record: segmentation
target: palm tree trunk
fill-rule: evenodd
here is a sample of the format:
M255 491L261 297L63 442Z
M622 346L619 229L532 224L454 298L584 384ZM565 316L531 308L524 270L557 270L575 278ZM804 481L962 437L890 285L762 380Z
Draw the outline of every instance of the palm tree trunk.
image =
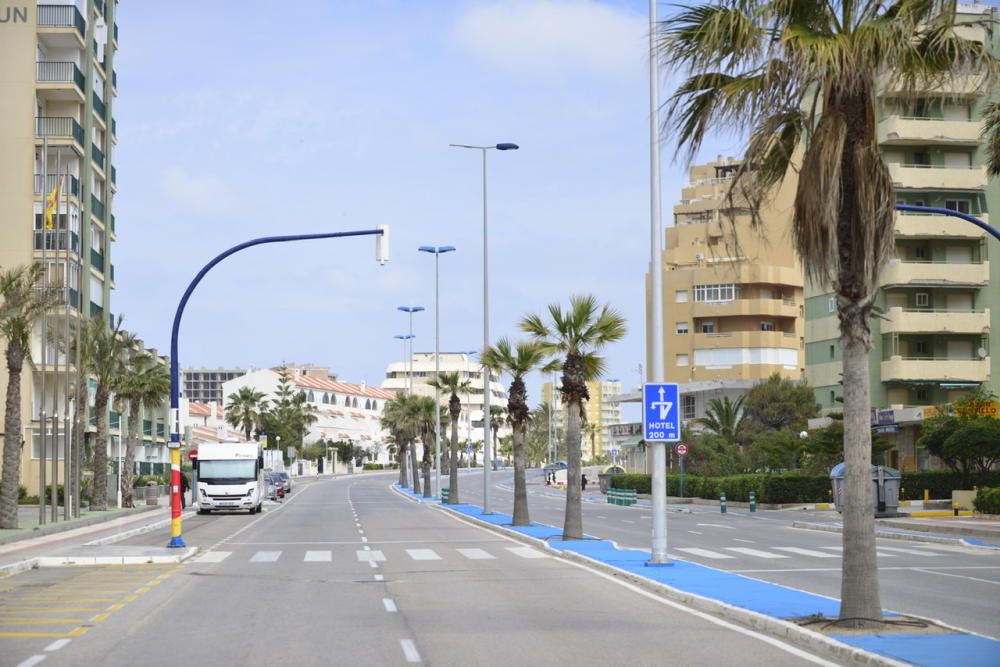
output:
M845 457L843 532L842 585L840 619L881 619L882 611L880 599L876 554L871 467L871 442L869 380L869 351L863 340L846 334L842 337L843 349L844 452ZM874 624L855 621L857 627Z
M18 528L17 517L17 505L20 477L21 446L22 442L21 405L21 373L23 368L24 350L15 342L11 342L5 352L8 375L6 395L4 427L3 470L0 485L0 529L14 529Z
M460 411L457 415L455 410L451 408L451 428L449 460L449 499L448 504L459 504L458 470L458 434L457 427Z
M415 440L411 440L408 444L410 452L410 459L412 475L412 492L415 494L421 494L421 489L420 478L415 444Z
M563 539L583 539L581 487L581 432L580 405L575 399L568 400L567 411L566 447L568 465L567 472L566 503ZM567 384L564 379L563 386Z
M95 409L97 421L96 434L93 457L94 469L91 503L91 510L98 511L103 511L107 509L108 483L107 472L108 458L107 451L108 429L108 413L109 393L107 387L98 384L95 399Z
M83 468L86 464L87 458L85 450L85 420L87 408L87 391L85 387L86 378L82 382L78 382L75 392L73 429L74 429L73 439L74 459L73 465L80 467L75 470L73 484L74 499L81 504L83 500ZM82 511L78 503L76 512ZM77 488L77 483L82 488Z
M120 481L123 507L129 508L134 507L133 497L134 467L135 454L138 438L138 423L141 417L140 412L140 401L132 398L129 402L129 417L127 434L125 458L123 468L120 472Z
M424 450L422 459L423 479L424 484L423 491L423 498L431 498L431 449L428 443L433 437L434 432L430 431L429 433L425 433L423 438L424 446Z
M402 489L409 485L408 479L406 462L407 456L406 446L404 442L397 437L399 469L399 485Z
M526 429L524 423L516 423L513 427L514 491L514 500L512 526L529 526L530 522L526 486L525 435Z

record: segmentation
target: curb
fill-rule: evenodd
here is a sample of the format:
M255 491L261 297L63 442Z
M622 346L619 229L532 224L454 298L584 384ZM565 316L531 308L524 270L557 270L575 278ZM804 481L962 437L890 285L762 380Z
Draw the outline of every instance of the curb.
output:
M77 529L141 514L161 508L161 506L148 506L144 505L133 509L130 513L104 514L69 522L60 522L43 526L25 533L12 535L0 538L0 546Z
M962 537L973 537L1000 538L1000 532L995 530L991 531L969 526L926 525L903 523L890 520L883 520L882 526L919 532L923 532L943 534L952 534Z
M999 547L983 544L976 544L958 536L954 537L945 537L927 534L904 533L876 531L876 538L898 539L904 541L944 544L967 547L973 549L994 551ZM806 522L794 521L791 527L796 528L838 533L842 533L843 527Z
M168 518L159 521L115 534L84 543L84 546L102 546L115 543L136 536L170 525L172 519ZM186 519L194 516L194 512L189 511L182 514L182 519Z
M2 566L0 566L0 579L15 575L28 570L38 568L38 557L29 559Z
M737 624L784 640L817 653L823 657L853 664L886 667L905 667L909 664L847 645L816 632L801 627L793 623L734 606L720 601L680 590L654 581L576 553L559 550L546 541L521 534L452 510L445 505L429 505L434 509L445 512L454 518L529 545L539 547L566 560L582 564L628 582L699 611L711 614ZM393 486L392 490L402 496L424 504Z
M176 555L136 556L72 556L40 557L35 559L37 568L50 567L101 565L127 565L150 564L176 564L181 563L199 553L199 547L191 547Z

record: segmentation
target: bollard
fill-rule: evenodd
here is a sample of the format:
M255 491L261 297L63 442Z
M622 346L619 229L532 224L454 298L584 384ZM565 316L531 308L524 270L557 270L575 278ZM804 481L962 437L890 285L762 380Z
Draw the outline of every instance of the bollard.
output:
M727 513L727 506L726 493L721 491L720 496L720 510L723 514Z
M757 506L756 500L756 496L754 491L749 491L749 510L751 513L756 512Z
M924 489L924 491L923 498L925 503L929 501L930 500L929 489Z

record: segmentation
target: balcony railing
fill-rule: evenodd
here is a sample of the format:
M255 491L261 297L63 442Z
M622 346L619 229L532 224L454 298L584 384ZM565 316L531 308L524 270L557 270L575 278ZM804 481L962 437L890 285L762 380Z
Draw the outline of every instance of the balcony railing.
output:
M43 239L45 244L45 250L50 251L65 251L67 244L67 230L34 230L34 250L43 250ZM79 237L77 233L70 231L68 237L71 251L79 253Z
M63 193L67 191L74 196L79 196L79 181L76 176L70 175L68 182L64 177L57 174L47 174L44 189L42 185L42 175L35 173L34 188L34 194L47 194L60 185L60 178L62 178Z
M881 378L883 382L892 380L903 381L942 381L965 382L986 382L990 371L990 358L920 357L912 357L892 356L881 362Z
M94 110L100 118L104 119L107 115L107 111L105 103L94 92L92 101Z
M95 7L99 14L103 16L105 15L105 11L104 0L94 0Z
M92 144L92 158L95 164L103 171L105 166L105 156L103 152L96 144Z
M116 184L117 183L116 174L116 167L112 165L111 170L111 179L112 183Z
M112 213L110 216L110 224L111 230L113 233L116 231L115 226L115 215Z
M76 7L72 5L39 5L37 8L37 22L38 26L50 27L70 27L75 28L81 38L85 36L86 28L85 20L82 15Z
M111 123L112 131L112 135L116 137L117 137L116 119L112 117Z
M115 23L113 29L113 38L115 42L117 42L119 36L118 25L119 24Z
M116 90L118 85L117 82L117 72L114 70L112 70L112 85Z
M982 190L986 188L987 176L985 167L981 166L954 167L942 165L928 165L891 163L888 165L891 178L897 187L922 189L971 190Z
M90 317L95 317L100 316L103 312L103 307L91 301L90 306Z
M104 256L92 248L90 251L90 257L91 265L103 273L105 261Z
M73 118L69 117L36 117L36 136L40 138L44 137L55 138L71 139L82 145L84 142L84 135L83 130L79 123Z
M95 195L91 194L91 210L94 216L99 219L103 220L105 216L105 207L104 203L99 200Z
M40 83L74 83L81 91L85 85L85 80L83 74L74 62L59 62L43 61L36 63L36 81Z
M989 328L990 322L990 309L981 310L967 309L943 309L890 307L887 312L888 318L881 325L882 333L981 333Z

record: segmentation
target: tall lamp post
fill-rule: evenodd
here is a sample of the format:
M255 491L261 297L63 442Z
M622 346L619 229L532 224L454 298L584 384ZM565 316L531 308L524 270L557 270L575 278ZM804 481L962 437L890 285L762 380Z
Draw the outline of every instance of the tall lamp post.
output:
M407 381L407 393L413 396L413 370L412 366L413 360L413 344L412 340L416 337L413 333L413 314L417 312L421 312L425 310L423 306L398 306L397 310L408 313L409 325L409 335L407 340L409 341L409 352L408 359L409 365ZM416 489L416 480L417 470L415 464L412 471L411 488ZM415 451L411 457L411 461L415 461Z
M452 246L420 246L417 251L434 254L435 263L435 382L440 375L439 351L440 315L439 284L439 263L440 255L457 250ZM440 497L441 489L441 468L440 464L441 456L440 412L440 386L435 388L435 464L436 490L431 494Z
M451 147L479 150L482 155L483 221L483 311L483 350L487 349L490 343L489 336L489 301L488 278L488 218L487 195L487 151L494 149L500 151L519 150L519 145L508 142L488 146L459 144L450 144ZM488 451L491 437L490 428L490 372L484 366L483 377L483 383L484 401L483 405L484 417L484 453ZM484 471L483 514L491 514L490 503L490 465L484 465Z
M402 341L403 346L404 368L406 371L408 377L406 382L405 391L408 395L410 392L410 380L409 375L411 374L410 367L407 361L408 355L408 342L415 337L412 333L412 322L411 324L411 334L405 334L395 335L394 338ZM401 459L400 464L404 469L409 469L409 458L404 455Z

